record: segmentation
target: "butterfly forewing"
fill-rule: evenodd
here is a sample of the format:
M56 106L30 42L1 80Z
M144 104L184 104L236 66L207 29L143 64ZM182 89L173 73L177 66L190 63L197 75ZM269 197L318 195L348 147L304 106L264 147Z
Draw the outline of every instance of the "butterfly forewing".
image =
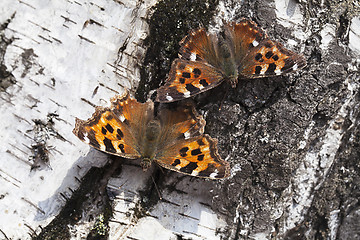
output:
M180 100L186 98L190 97L199 93L215 87L222 82L224 78L223 73L219 70L205 63L201 62L194 62L180 59L176 59L173 63L167 80L166 84L157 90L157 97L156 101L163 102L171 102Z
M224 178L229 176L230 170L228 162L222 160L216 149L217 141L206 134L204 135L190 138L186 140L179 141L157 153L155 160L158 164L166 168L186 174L194 176L215 179Z
M204 28L199 29L190 31L188 35L183 38L179 43L181 47L179 51L179 57L182 59L192 61L205 61L207 62L212 59L214 60L217 59L216 48L216 39L211 36L209 36Z
M235 57L238 67L239 75L245 78L254 78L278 75L290 72L303 68L306 64L305 58L301 55L286 49L278 42L270 40L264 32L254 22L244 19L237 23L230 23L224 26L228 41L234 46Z
M241 76L248 78L266 77L288 73L302 68L306 66L306 61L304 56L295 53L291 51L286 49L279 43L274 42L270 40L266 39L257 46L255 51L250 52L243 60L240 64L238 69Z
M167 109L162 109L159 113L159 117L163 127L161 134L161 138L158 145L159 152L158 150L154 159L158 164L166 168L194 176L213 178L223 178L228 176L229 172L229 167L228 163L222 160L217 151L216 144L216 140L207 135L203 135L204 129L206 123L202 116L197 113L193 105L189 102L186 102L173 110Z
M76 119L76 123L73 132L78 138L95 148L102 151L127 158L135 159L141 157L141 148L139 140L145 130L146 124L144 125L153 115L153 104L149 103L141 104L130 98L127 91L123 96L118 96L112 99L112 106L108 108L97 107L92 117L85 121L84 120Z
M249 20L243 19L238 23L232 22L225 24L225 38L229 45L229 47L232 51L233 56L235 59L235 63L239 66L243 60L250 52L254 50L255 47L259 45L266 36L260 27L259 29L256 24Z

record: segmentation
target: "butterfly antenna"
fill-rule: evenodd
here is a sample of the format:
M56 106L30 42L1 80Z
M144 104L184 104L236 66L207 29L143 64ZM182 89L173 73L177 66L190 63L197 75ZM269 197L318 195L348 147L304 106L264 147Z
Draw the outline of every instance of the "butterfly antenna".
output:
M221 110L226 97L228 95L230 87L230 86L229 84L224 95L222 99L218 110L220 111Z
M159 200L163 200L162 199L160 192L154 179L152 175L150 175L153 182L156 190L158 194L159 198Z
M127 180L117 188L120 190L128 181L129 180Z

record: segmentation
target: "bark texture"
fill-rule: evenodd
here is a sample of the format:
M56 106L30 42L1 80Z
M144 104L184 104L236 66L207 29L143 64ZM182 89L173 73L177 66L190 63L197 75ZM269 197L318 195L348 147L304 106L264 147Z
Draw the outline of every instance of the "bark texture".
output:
M1 146L0 181L4 188L0 190L0 208L4 215L0 221L0 239L73 239L77 238L98 239L360 239L360 163L360 109L359 81L360 77L360 7L358 1L298 1L260 0L252 1L184 0L140 1L58 2L45 6L39 1L12 4L10 0L1 5L0 48L0 109L3 113L0 135L4 141ZM280 42L293 51L303 53L307 59L308 67L289 75L263 79L241 80L235 90L224 84L194 98L198 110L206 120L206 133L218 139L219 154L231 164L232 176L224 181L209 181L186 176L155 167L144 173L138 162L111 157L90 149L71 134L75 117L85 119L90 116L95 105L104 105L114 95L128 88L139 101L155 98L155 91L164 81L179 48L178 43L190 29L199 27L220 28L223 21L237 20L243 17L253 20L266 31L270 38Z

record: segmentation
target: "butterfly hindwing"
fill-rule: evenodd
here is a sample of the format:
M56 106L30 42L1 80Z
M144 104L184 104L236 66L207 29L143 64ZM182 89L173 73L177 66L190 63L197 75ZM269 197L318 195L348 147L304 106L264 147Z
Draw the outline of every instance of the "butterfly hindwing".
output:
M157 97L156 101L163 102L171 102L180 100L186 98L188 98L199 93L210 89L220 84L224 79L223 74L220 70L205 63L201 62L197 62L180 59L176 59L173 63L167 80L164 86L160 87L157 91Z
M193 104L191 101L184 101L182 104L174 109L165 108L161 108L158 115L162 126L161 133L161 137L158 146L160 150L177 143L180 140L186 140L192 137L199 136L204 133L204 128L206 123L202 116L197 113Z
M87 143L97 149L109 153L131 159L140 158L141 154L141 146L139 146L139 138L146 129L146 124L143 122L147 122L149 118L152 118L153 110L153 103L148 103L142 104L129 97L129 93L127 91L124 95L115 97L111 99L112 104L110 108L97 107L92 117L85 121L84 120L76 119L76 123L73 132L79 139Z

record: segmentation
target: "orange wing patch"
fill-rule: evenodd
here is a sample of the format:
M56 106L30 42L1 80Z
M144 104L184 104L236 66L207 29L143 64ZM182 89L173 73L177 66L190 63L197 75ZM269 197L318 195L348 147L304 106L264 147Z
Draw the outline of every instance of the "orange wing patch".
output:
M157 90L157 97L156 101L163 102L170 102L179 100L184 98L188 98L201 92L215 87L223 81L224 79L223 73L219 70L205 63L201 62L194 62L180 59L176 59L173 63L166 84Z
M93 147L99 150L124 157L129 158L137 158L141 155L133 147L128 144L129 142L125 140L125 134L129 134L124 125L112 112L104 108L98 107L95 112L92 118L86 121L78 119L76 119L75 129L73 131L74 134L79 137L79 139L87 143ZM128 135L126 138L130 139Z
M73 133L81 140L87 143L97 149L109 153L131 159L138 158L141 156L138 150L135 137L129 129L130 129L131 122L138 122L136 121L131 121L134 114L131 114L129 105L134 104L134 100L137 104L136 100L131 99L127 91L121 96L117 96L111 99L112 103L111 108L96 107L95 112L92 117L85 121L76 118L75 128L74 128Z
M306 61L304 57L291 51L284 48L280 43L276 43L266 39L266 42L260 46L258 48L256 51L250 53L244 58L242 68L241 74L247 77L252 78L264 76L269 76L278 75L297 70L302 68L306 65Z
M217 141L206 134L205 135L192 138L186 141L180 142L159 153L154 160L160 165L166 168L186 174L199 177L215 179L224 178L228 177L230 173L229 163L221 159L221 158L216 149Z

